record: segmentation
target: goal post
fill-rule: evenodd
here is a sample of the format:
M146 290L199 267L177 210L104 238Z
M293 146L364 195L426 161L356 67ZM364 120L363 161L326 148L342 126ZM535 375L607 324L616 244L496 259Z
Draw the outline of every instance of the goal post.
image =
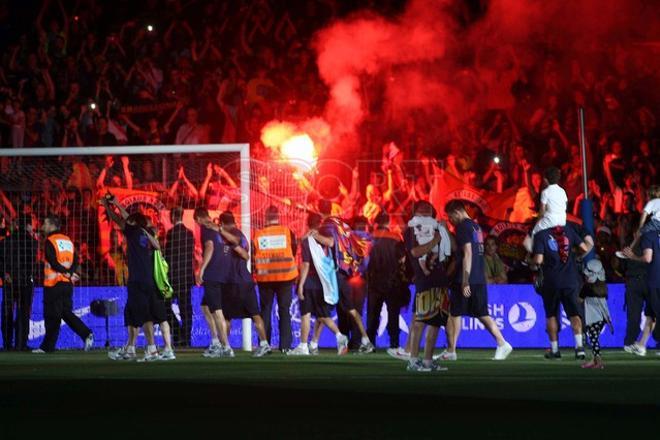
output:
M182 163L184 167L191 164L191 173L196 173L195 177L190 176L191 185L199 191L207 164L222 162L218 167L231 166L233 174L229 179L236 184L238 193L231 203L240 211L238 222L244 235L251 241L253 211L251 207L251 170L250 147L247 143L231 144L177 145L147 146L116 146L0 149L0 186L2 199L0 205L1 212L7 223L15 221L23 208L31 216L44 216L53 205L40 202L34 194L41 191L49 191L48 182L52 181L62 189L66 183L66 177L62 175L58 184L58 172L65 169L71 163L85 163L85 167L99 169L104 157L117 158L125 156L134 160L130 165L139 164L145 161L161 164L161 169L155 171L164 198L176 180L177 169ZM243 350L252 350L252 325L250 319L243 319L241 324L242 346ZM92 192L99 189L96 185L97 176L87 172L91 177L93 186ZM222 190L218 190L217 198L223 198ZM115 168L122 168L115 163Z

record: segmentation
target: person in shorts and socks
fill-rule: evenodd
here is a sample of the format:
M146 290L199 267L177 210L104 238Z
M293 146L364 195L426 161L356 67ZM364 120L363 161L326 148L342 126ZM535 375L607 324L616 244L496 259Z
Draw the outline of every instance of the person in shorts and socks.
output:
M470 218L463 203L458 200L452 200L446 205L445 210L449 220L455 226L456 246L456 270L450 298L450 323L447 328L448 332L448 353L456 353L456 347L461 327L461 320L463 316L470 316L478 319L495 339L497 346L493 360L505 360L513 350L511 346L504 338L497 325L489 315L488 306L487 285L485 275L484 242L482 230L479 225Z

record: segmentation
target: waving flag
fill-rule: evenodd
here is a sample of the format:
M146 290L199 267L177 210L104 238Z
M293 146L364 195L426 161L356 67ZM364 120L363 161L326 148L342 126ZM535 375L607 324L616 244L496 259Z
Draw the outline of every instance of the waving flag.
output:
M321 230L323 234L331 236L334 240L334 247L333 251L338 269L350 276L358 272L363 260L368 257L371 240L362 235L355 234L347 224L337 217L329 217L324 220Z

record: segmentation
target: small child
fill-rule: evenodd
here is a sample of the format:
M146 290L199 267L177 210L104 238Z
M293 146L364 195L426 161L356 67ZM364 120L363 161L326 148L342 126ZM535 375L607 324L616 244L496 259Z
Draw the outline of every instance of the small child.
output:
M568 199L565 190L558 185L561 178L561 171L555 167L549 167L544 174L544 180L547 186L541 193L540 199L541 203L541 208L539 214L540 219L538 220L531 233L525 239L523 243L528 252L532 253L532 247L534 235L539 231L559 226L566 226L566 212Z
M633 241L628 248L634 248L642 235L648 232L660 232L660 185L652 185L648 190L648 196L649 200L644 207L637 232L636 230ZM620 258L628 258L621 252L619 251L615 254Z
M599 339L602 330L608 323L612 329L611 319L607 302L607 286L605 283L605 271L599 259L591 259L583 270L585 278L585 283L580 293L580 297L585 306L585 320L586 332L591 342L593 354L593 359L583 364L581 367L587 369L604 369L604 364L601 359Z
M439 223L435 218L426 216L415 216L408 222L408 226L413 229L417 243L420 245L426 244L433 240L437 230L441 236L441 242L434 246L430 253L422 256L417 259L420 266L425 275L429 275L436 261L442 262L446 257L450 255L450 251L449 237L444 226Z

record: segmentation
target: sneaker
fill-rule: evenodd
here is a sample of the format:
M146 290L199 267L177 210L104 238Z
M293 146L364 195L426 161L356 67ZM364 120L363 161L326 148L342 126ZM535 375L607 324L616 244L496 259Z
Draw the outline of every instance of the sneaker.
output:
M497 347L493 360L505 360L510 355L513 350L512 346L507 342L505 342L505 344Z
M309 356L310 354L309 345L305 346L299 345L295 348L296 349L290 350L285 354L288 356Z
M37 348L30 351L34 354L44 354L46 353L43 349L39 348Z
M259 345L259 346L256 350L253 355L253 357L262 357L268 354L271 354L272 352L271 348L269 344L264 344L266 345Z
M623 350L627 353L633 354L634 350L634 348L636 344L633 344L629 345L624 345Z
M131 352L127 351L126 347L122 347L115 350L108 351L108 358L112 360L119 361L124 360L131 361L136 360L137 357L135 351Z
M144 356L143 358L138 360L138 362L151 362L158 361L160 360L160 356L157 350L151 352L145 351Z
M442 366L437 362L434 360L431 365L430 368L432 372L442 371L446 371L449 369L446 367Z
M628 257L621 251L616 251L615 253L616 257L620 258L621 259L628 259Z
M315 356L319 355L319 350L318 345L314 346L313 347L310 343L309 348L309 353L310 355Z
M575 356L576 360L585 360L586 358L586 354L583 347L580 347L575 349Z
M211 344L202 354L203 357L208 358L218 357L218 354L221 354L222 350L222 346L219 344Z
M547 350L544 355L545 360L546 359L553 360L559 360L561 359L561 355L560 351L554 352L550 351L552 350Z
M171 349L165 349L160 355L159 360L164 361L176 360L176 357L173 350Z
M374 345L370 342L369 342L365 344L361 344L359 348L359 354L366 354L373 353L375 349Z
M600 358L596 358L592 360L581 365L582 370L583 369L603 369L605 368L604 364Z
M86 352L90 351L93 347L94 341L94 335L91 333L90 333L85 340L84 347L84 351Z
M433 356L433 360L435 361L439 360L446 361L456 361L457 359L457 353L455 352L449 352L445 349L442 353Z
M410 353L405 351L403 348L399 347L400 348L389 348L386 353L390 356L400 360L408 361L410 358Z
M633 349L632 354L639 356L644 357L646 356L647 352L646 348L637 344L633 344Z
M421 359L410 359L407 365L406 370L412 372L428 372L432 371L430 367L425 367Z
M348 350L348 339L345 335L341 334L337 340L337 354L341 356L347 354Z
M223 357L227 357L234 358L235 356L233 349L229 346L223 346L221 349L221 356Z

